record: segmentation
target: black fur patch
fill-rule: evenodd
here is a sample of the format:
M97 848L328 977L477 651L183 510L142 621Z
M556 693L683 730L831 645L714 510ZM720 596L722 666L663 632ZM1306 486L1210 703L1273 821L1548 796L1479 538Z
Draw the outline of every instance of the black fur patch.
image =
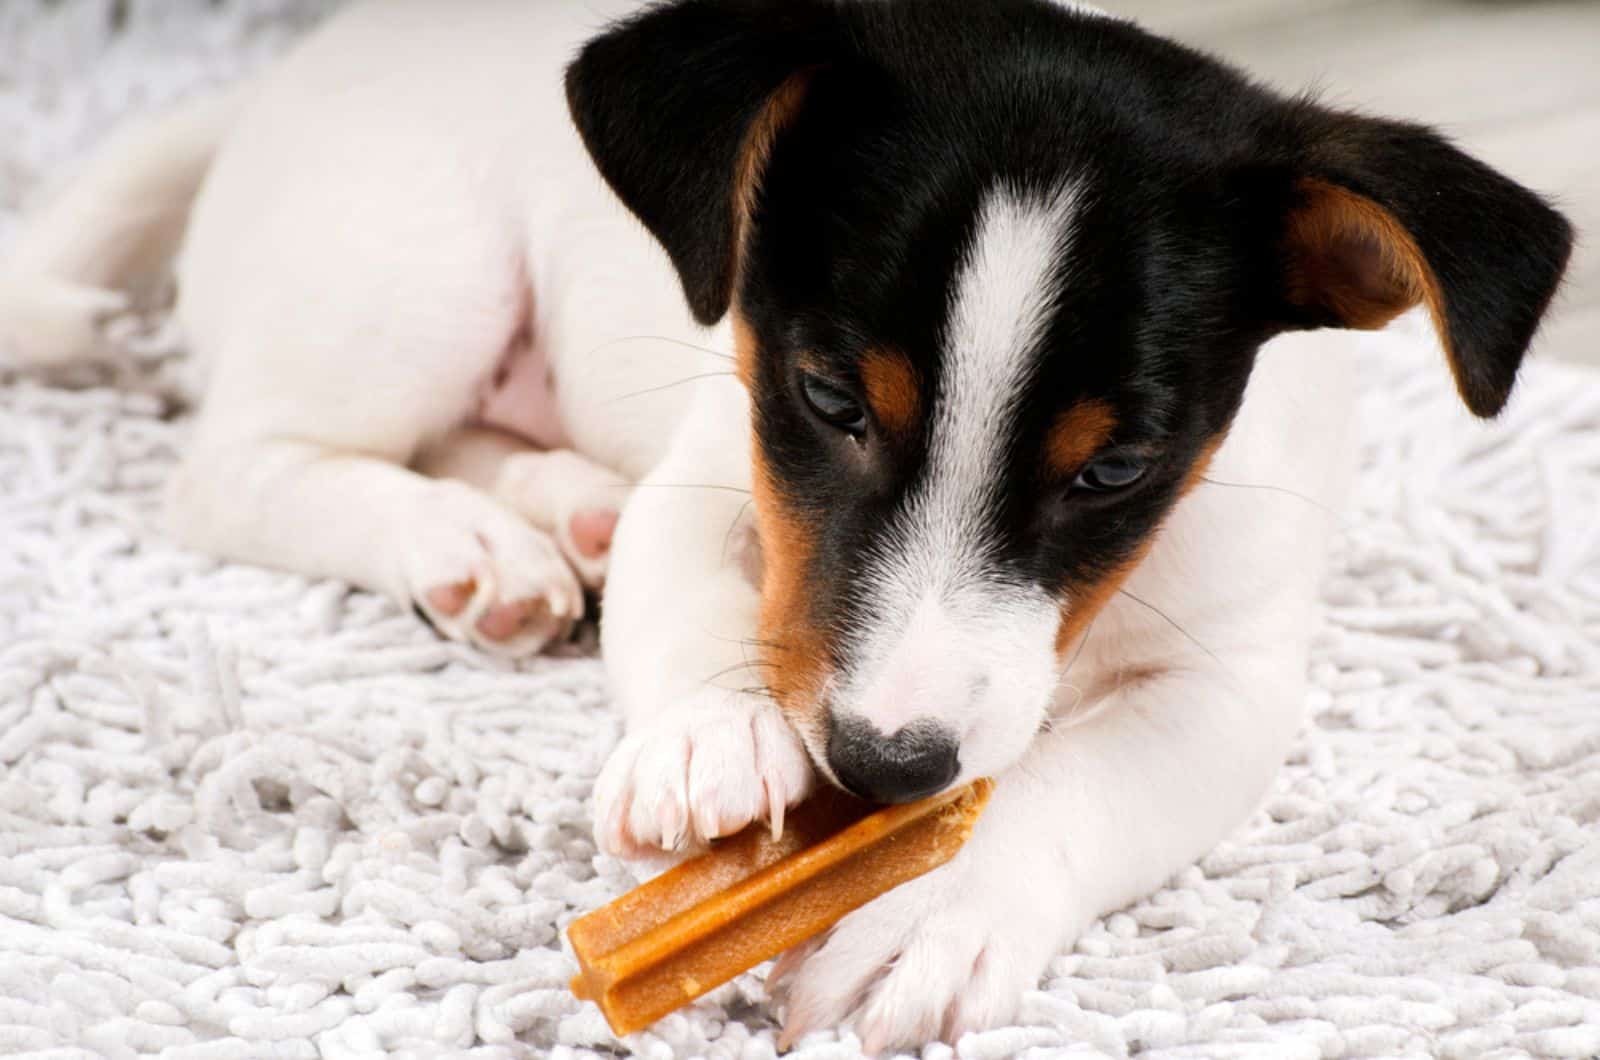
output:
M1032 389L1005 442L1012 456L995 521L1005 576L1054 588L1096 577L1134 553L1178 496L1196 460L1236 414L1258 345L1281 330L1330 325L1287 300L1281 242L1298 181L1317 178L1365 196L1399 219L1438 276L1466 403L1481 415L1498 411L1565 267L1572 239L1568 223L1540 198L1419 127L1366 118L1272 95L1214 59L1117 21L1088 16L1039 0L681 0L651 9L588 46L568 72L569 95L577 125L607 180L671 253L696 316L711 322L735 304L760 341L753 386L759 445L788 505L815 530L816 624L845 627L855 574L924 471L929 437L870 431L863 446L810 414L796 383L798 357L822 362L840 385L860 387L856 365L869 348L895 348L913 361L926 410L936 402L952 286L985 196L1001 183L1043 196L1072 181L1084 188L1077 233ZM1089 397L1106 402L1117 415L1112 445L1152 454L1155 466L1139 485L1121 494L1081 496L1040 482L1039 463L1049 425L1062 408ZM788 76L811 72L801 111L776 140L755 206L748 261L734 277L733 164L765 100Z

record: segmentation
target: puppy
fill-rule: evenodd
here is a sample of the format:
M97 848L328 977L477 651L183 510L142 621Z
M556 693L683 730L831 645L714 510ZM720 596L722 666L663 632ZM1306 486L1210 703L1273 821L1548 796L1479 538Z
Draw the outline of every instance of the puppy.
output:
M878 801L910 800L985 775L999 779L992 805L956 861L864 908L780 966L788 1034L849 1022L875 1050L1006 1022L1052 957L1093 919L1157 886L1245 819L1297 732L1323 544L1347 469L1350 365L1339 330L1377 328L1416 305L1433 320L1465 406L1484 417L1500 410L1569 256L1570 228L1544 201L1423 129L1275 97L1218 62L1098 13L1044 0L669 0L601 30L586 4L393 0L342 14L262 80L118 141L22 233L0 287L11 354L39 362L92 353L98 321L181 240L178 313L203 374L204 400L171 499L177 535L218 555L350 580L415 606L444 633L508 655L533 652L561 634L609 568L602 649L628 732L597 783L597 834L606 850L679 849L782 815L818 778Z

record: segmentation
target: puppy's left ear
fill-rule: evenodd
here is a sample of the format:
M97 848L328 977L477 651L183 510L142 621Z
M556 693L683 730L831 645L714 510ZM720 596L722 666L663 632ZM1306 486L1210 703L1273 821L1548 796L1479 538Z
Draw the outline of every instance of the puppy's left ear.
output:
M1529 344L1566 268L1573 237L1569 223L1540 197L1465 154L1428 129L1323 110L1306 102L1286 108L1284 123L1269 131L1270 151L1278 154L1266 201L1273 203L1274 268L1278 278L1277 309L1287 326L1376 329L1418 303L1426 305L1448 356L1461 399L1477 416L1494 416L1504 407Z
M615 25L584 47L565 75L569 106L580 135L607 183L664 247L679 274L689 306L701 324L715 324L730 308L746 227L774 139L797 113L803 101L807 72L826 63L832 51L834 14L824 0L671 0Z

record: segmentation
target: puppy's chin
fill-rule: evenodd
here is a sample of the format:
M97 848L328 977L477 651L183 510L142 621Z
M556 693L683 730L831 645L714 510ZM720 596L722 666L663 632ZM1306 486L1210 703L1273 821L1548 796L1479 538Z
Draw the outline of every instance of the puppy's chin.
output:
M975 731L964 741L961 759L962 767L953 784L963 785L981 778L999 778L1022 764L1037 740L1045 738L1047 711L1042 708L1025 715L1021 712L1013 719Z

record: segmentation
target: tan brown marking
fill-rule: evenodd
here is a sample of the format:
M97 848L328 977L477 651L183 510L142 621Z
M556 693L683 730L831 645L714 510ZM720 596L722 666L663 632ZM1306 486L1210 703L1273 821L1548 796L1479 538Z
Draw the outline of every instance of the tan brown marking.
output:
M1116 425L1116 418L1110 404L1097 399L1090 399L1076 403L1059 414L1047 436L1045 447L1046 466L1054 476L1064 477L1076 474L1109 439Z
M815 550L814 531L809 521L796 512L783 493L774 470L768 462L752 421L752 504L761 554L761 601L759 625L761 679L798 729L814 728L819 719L819 694L829 671L826 637L812 622L809 594L809 566ZM748 391L754 393L760 341L735 301L730 315L736 355L736 372Z
M762 551L763 569L759 623L763 680L779 704L799 726L813 722L829 667L825 634L813 623L809 595L809 566L815 550L814 532L808 521L797 515L784 497L757 441L753 446L753 508Z
M1055 646L1058 657L1065 656L1076 647L1091 622L1110 601L1146 556L1152 543L1149 539L1140 544L1135 554L1094 581L1073 588L1061 609L1061 616Z
M1398 314L1425 300L1441 325L1443 301L1438 281L1411 235L1394 216L1373 201L1341 187L1310 178L1299 183L1302 201L1289 217L1287 236L1289 255L1286 287L1293 304L1327 308L1349 327L1363 329L1382 328Z
M859 370L866 398L878 423L892 433L901 434L910 431L916 424L920 415L920 395L913 366L904 354L895 350L875 349L868 352L860 362Z
M1186 474L1184 481L1179 490L1179 500L1184 497L1203 481L1205 475L1219 450L1226 439L1228 432L1226 428L1221 432L1212 437L1203 447Z
M829 665L825 638L812 622L808 596L809 565L814 549L813 529L788 506L756 438L752 446L754 512L762 553L762 600L759 621L763 680L782 708L801 726L812 725ZM765 170L778 135L796 119L813 73L809 70L794 74L772 94L748 132L736 163L733 192L734 254L730 263L733 297L730 315L734 342L736 374L748 391L754 394L760 341L739 308L739 285L749 233Z
M1364 196L1321 180L1307 178L1297 184L1302 201L1290 215L1286 232L1286 292L1291 305L1328 310L1349 329L1379 330L1403 312L1421 303L1426 305L1460 388L1462 375L1447 323L1443 291L1436 274L1410 233L1393 214Z
M733 185L734 251L730 265L734 292L737 296L738 280L741 272L750 219L754 212L766 166L777 137L797 116L809 85L810 71L804 71L790 77L775 91L751 125L737 158Z
M735 352L735 370L738 378L747 390L753 394L755 381L759 345L755 332L741 312L737 300L730 311L730 320Z
M1116 594L1147 555L1154 542L1153 534L1140 544L1132 556L1093 581L1072 587L1062 607L1055 646L1058 657L1063 657L1076 648L1091 622ZM1206 471L1226 436L1225 431L1208 442L1190 468L1179 491L1180 500L1202 481Z

